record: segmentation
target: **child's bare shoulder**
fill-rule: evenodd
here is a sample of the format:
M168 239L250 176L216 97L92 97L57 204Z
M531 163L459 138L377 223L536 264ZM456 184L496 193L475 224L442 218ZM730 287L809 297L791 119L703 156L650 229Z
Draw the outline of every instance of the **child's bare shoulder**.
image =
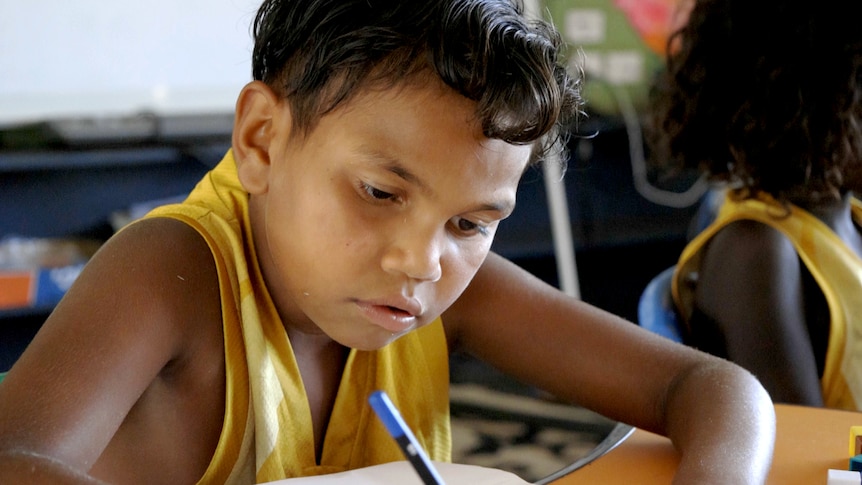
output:
M717 322L738 322L758 319L758 325L743 326L735 325L737 329L744 328L749 329L762 328L768 320L785 328L802 325L800 300L793 295L799 295L802 290L803 272L807 271L801 261L794 245L781 231L761 222L750 220L739 220L726 225L712 237L704 248L700 266L694 269L698 276L692 280L696 285L695 294L695 305L706 315Z
M753 284L775 286L791 277L798 279L798 254L793 244L781 231L766 224L752 220L737 220L720 229L710 240L704 251L704 274L709 273L720 279L721 285L746 290L737 286L742 282Z
M84 270L64 302L55 313L60 318L72 310L93 313L90 318L100 316L94 309L108 311L109 322L100 322L100 328L116 327L119 332L138 332L135 323L146 323L152 332L160 332L162 338L172 340L175 345L182 342L194 341L197 323L219 322L221 316L217 274L212 253L204 239L190 226L177 220L166 218L154 218L137 222L119 232L100 249ZM173 359L183 349L174 346L169 352Z
M21 443L30 443L33 452L56 458L85 470L94 462L93 473L104 478L118 479L124 476L150 477L150 482L176 482L190 472L200 476L213 453L223 421L224 358L217 276L213 258L205 241L191 227L172 219L151 219L136 223L113 236L95 255L4 382L0 404L4 417L0 419L0 433L15 428ZM21 424L35 419L53 426L21 428ZM141 470L141 462L164 465ZM155 461L137 459L138 455L154 457ZM127 450L137 450L132 457Z

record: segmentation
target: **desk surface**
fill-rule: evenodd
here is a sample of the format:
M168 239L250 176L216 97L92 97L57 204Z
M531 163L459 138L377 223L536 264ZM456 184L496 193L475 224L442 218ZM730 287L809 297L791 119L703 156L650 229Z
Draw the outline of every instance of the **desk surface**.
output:
M851 426L862 425L862 413L776 404L777 429L775 453L767 484L784 485L825 483L828 469L846 469L848 465L849 430ZM679 458L669 440L661 436L641 430L637 430L617 447L604 456L578 470L555 481L553 485L601 484L606 485L639 483L645 485L671 483Z

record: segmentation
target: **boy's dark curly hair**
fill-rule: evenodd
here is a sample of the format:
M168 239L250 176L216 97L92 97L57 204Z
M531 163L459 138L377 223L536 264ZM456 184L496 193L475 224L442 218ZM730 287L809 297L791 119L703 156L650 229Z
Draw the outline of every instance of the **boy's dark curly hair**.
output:
M266 83L289 101L299 133L306 133L325 114L351 98L358 90L371 85L394 86L417 74L431 72L462 95L477 102L477 116L487 137L518 144L527 144L539 140L537 154L541 156L565 134L581 111L580 78L571 76L558 60L562 43L560 36L548 23L524 21L522 5L509 0L435 0L414 2L402 0L266 0L258 12L254 25L253 77Z
M686 25L670 39L667 69L660 74L652 93L652 108L647 125L655 160L662 160L672 167L705 169L715 181L728 182L742 198L753 197L761 190L786 203L790 201L815 203L841 196L849 190L847 183L862 167L862 31L859 27L862 3L856 0L821 0L814 2L763 0L698 0Z

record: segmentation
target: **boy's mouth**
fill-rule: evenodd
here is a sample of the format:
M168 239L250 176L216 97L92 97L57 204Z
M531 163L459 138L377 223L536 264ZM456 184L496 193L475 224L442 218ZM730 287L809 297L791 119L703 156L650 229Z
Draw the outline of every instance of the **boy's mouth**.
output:
M416 325L417 321L416 314L419 310L414 313L413 308L422 308L417 304L412 304L408 302L396 305L384 302L372 301L357 301L356 305L365 316L372 323L389 331L395 333L401 333Z
M411 316L412 316L410 313L402 309L392 306L388 306L387 304L386 308L390 309L393 313L406 315Z

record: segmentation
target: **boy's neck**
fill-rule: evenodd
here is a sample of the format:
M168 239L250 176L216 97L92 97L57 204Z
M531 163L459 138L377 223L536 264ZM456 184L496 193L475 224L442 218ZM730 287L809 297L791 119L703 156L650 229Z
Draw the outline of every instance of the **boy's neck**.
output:
M312 421L316 461L319 465L322 456L324 440L350 349L339 344L324 333L314 334L306 333L286 326L287 332L305 390Z

